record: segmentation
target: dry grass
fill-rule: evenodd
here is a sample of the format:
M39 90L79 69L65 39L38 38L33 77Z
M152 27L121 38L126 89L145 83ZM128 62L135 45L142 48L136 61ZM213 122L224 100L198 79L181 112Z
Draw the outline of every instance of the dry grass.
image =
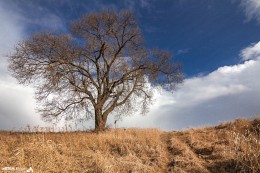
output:
M231 138L232 150L229 151L234 155L235 155L236 161L236 169L240 172L260 173L260 119L257 119L251 122L250 122L243 120L238 120L233 124L230 125L231 131L227 134L229 134Z
M59 133L30 133L2 132L0 135L0 149L1 147L0 167L10 166L17 167L27 167L31 166L36 172L122 172L162 172L167 160L164 145L160 139L160 135L164 132L156 129L143 130L139 129L129 129L125 130L121 129L117 129L98 134L94 133L75 132Z
M172 154L171 161L171 171L176 173L180 172L217 173L231 173L235 172L252 173L260 173L260 120L259 118L252 121L246 120L239 120L214 127L210 127L197 129L192 129L180 132L172 132L172 137L169 144L169 149Z
M146 172L168 172L185 173L193 172L204 173L246 172L255 173L260 172L260 119L256 119L251 121L245 120L239 120L214 127L187 130L178 132L166 132L156 129L112 129L102 133L80 132L66 132L62 133L46 132L0 132L0 169L4 167L15 167L28 168L31 166L35 172L73 172L85 173L87 172L106 173L117 172L121 173Z

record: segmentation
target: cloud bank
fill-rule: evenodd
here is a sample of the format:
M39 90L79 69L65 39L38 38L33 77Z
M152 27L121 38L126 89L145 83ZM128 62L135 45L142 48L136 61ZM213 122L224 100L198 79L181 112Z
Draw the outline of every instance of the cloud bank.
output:
M36 114L34 109L35 105L34 97L32 88L22 86L17 84L15 80L9 75L7 68L8 64L6 55L7 56L14 47L17 42L23 39L24 35L23 30L23 25L19 19L19 15L10 10L7 10L1 2L0 5L0 19L1 23L0 32L0 90L0 129L16 129L25 128L28 124L32 126L39 125L45 125Z
M252 59L256 59L260 57L260 42L253 44L250 46L242 50L240 54L241 57L244 61Z
M121 126L132 127L156 127L167 130L178 129L184 129L184 128L218 124L218 123L236 118L260 116L260 109L259 105L260 101L260 84L259 80L260 68L260 54L259 43L256 43L249 46L241 51L241 58L246 61L241 64L221 67L206 76L202 76L186 79L176 92L172 94L165 91L156 94L156 102L147 116L143 117L136 116L132 117L128 117L121 122Z

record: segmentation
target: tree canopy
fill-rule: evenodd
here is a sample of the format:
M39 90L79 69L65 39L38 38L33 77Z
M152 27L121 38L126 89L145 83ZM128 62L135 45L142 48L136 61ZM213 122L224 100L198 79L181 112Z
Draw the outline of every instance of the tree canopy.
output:
M50 121L57 118L73 119L95 117L95 130L104 130L107 121L108 115L115 114L122 116L133 112L139 106L144 113L148 110L152 96L152 88L158 85L170 90L174 88L176 84L182 82L183 77L178 63L175 63L170 52L159 49L150 49L146 48L141 32L132 12L125 10L118 12L106 10L107 11L89 13L80 19L71 23L71 32L67 34L38 33L23 41L16 46L16 50L9 58L9 68L16 79L22 84L32 84L36 89L35 96L40 105L37 110L41 113L43 120Z

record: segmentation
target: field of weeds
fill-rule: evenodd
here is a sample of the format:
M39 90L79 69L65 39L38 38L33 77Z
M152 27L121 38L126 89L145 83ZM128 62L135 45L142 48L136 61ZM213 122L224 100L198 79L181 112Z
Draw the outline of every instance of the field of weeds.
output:
M165 132L158 129L111 129L101 133L83 132L20 132L4 131L0 132L0 169L3 172L20 172L12 170L6 171L3 169L7 167L16 168L32 168L34 172L47 173L65 172L92 173L109 173L113 172L124 173L154 172L199 173L229 173L233 172L256 173L260 173L260 118L253 120L238 120L220 125L215 127L209 127L173 132Z

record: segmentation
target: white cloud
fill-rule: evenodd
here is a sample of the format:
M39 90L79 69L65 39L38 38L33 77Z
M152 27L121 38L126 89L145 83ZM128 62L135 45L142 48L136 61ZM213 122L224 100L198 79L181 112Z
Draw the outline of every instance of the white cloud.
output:
M16 83L15 79L12 78L8 72L7 68L8 64L6 55L8 55L14 47L16 43L24 38L22 22L19 20L20 16L12 10L4 8L4 6L0 0L0 19L1 23L0 32L0 90L0 129L14 129L25 128L27 124L30 124L31 126L44 124L40 119L39 115L37 115L34 109L35 105L34 97L32 88L24 87Z
M244 60L255 59L260 57L260 42L252 44L250 44L252 45L246 48L241 51L240 55L243 61Z
M243 9L246 16L248 22L249 21L255 19L259 24L260 22L260 1L258 0L241 0L241 5Z
M58 13L59 12L50 9L50 7L47 7L36 1L32 1L27 3L25 3L18 1L1 1L1 6L4 10L2 18L6 19L10 18L13 20L19 21L19 24L25 27L29 26L30 27L24 29L29 29L36 28L42 31L49 31L53 32L60 31L65 31L66 29L65 23ZM20 27L17 23L11 22L10 23L7 19L8 24L14 24L17 26L12 28L10 29L16 29ZM51 2L46 2L49 3Z
M61 18L55 14L48 12L46 13L48 14L42 15L43 16L27 19L29 18L23 18L24 21L28 23L28 25L37 25L41 27L43 29L49 31L56 31L65 30L65 27L63 22Z
M163 90L161 94L156 95L157 100L155 104L148 115L144 117L136 116L124 119L122 122L119 122L120 126L133 127L158 127L166 130L177 129L205 125L210 125L240 117L245 117L260 116L260 109L259 105L260 101L260 83L259 79L260 69L260 58L255 58L254 54L250 54L247 59L253 59L237 65L221 67L209 74L204 76L200 76L186 79L176 92L172 94Z
M27 126L25 125L36 126L38 125L45 126L44 122L40 120L40 116L36 113L35 109L36 105L34 98L34 92L32 88L23 86L16 83L15 79L14 79L8 74L6 69L7 65L6 58L1 57L0 72L0 109L0 130L5 129L19 129L21 128L23 129Z
M34 98L34 94L32 88L20 86L18 85L14 82L6 81L8 82L0 82L0 94L1 98L0 103L0 129L18 129L22 128L22 129L26 127L26 125L34 126L39 125L44 125L44 123L42 122L34 109L35 105L36 106Z
M3 9L5 8L0 4L0 19L1 23L0 32L0 54L1 56L5 55L13 48L14 44L18 42L21 37L21 33L23 29L19 24L14 21L17 21L17 16L11 11Z
M26 4L27 8L18 8L22 5L18 2L0 1L0 19L1 23L0 32L0 96L0 129L14 129L25 128L27 124L32 126L41 125L47 125L40 119L40 115L35 111L36 103L34 99L34 91L32 88L23 86L18 84L14 78L13 79L7 69L8 64L7 59L7 55L9 55L14 48L17 43L22 40L26 37L26 27L34 25L39 27L44 30L58 31L64 29L63 21L55 14L50 12L49 9L40 7L33 3ZM31 15L33 10L33 14L29 19L27 15Z

